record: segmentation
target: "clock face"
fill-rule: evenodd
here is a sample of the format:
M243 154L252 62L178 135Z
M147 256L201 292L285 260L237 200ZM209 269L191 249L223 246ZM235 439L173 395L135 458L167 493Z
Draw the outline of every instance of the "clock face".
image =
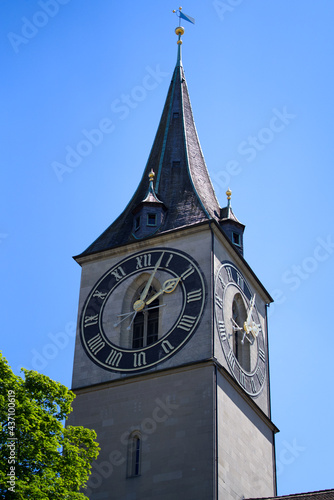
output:
M255 303L256 297L251 291L247 281L235 265L228 261L222 263L216 278L215 287L215 320L224 354L232 374L241 387L252 396L258 395L262 390L266 374L266 353L262 328Z
M181 251L167 248L156 248L151 250L134 254L120 261L105 273L94 286L88 296L84 305L80 321L80 334L83 347L93 362L107 370L119 372L138 372L154 366L175 354L191 337L199 324L205 304L206 294L204 279L196 262L189 256Z

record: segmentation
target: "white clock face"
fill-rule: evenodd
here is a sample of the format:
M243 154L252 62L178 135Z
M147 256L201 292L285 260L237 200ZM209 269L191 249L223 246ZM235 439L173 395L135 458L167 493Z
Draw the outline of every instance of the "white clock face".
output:
M252 396L258 395L263 387L266 375L266 352L263 333L258 312L256 306L256 296L251 290L245 278L233 263L227 261L222 263L216 277L215 288L215 315L216 327L219 333L221 345L231 373L241 387Z

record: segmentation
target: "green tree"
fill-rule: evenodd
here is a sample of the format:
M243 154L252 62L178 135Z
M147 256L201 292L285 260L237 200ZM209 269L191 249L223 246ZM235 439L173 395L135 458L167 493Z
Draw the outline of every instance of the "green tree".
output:
M71 403L76 395L62 385L37 372L23 369L25 379L15 375L0 351L0 423L1 427L0 444L0 499L37 500L83 500L88 498L78 490L85 487L90 474L91 462L98 457L99 449L95 431L77 426L64 427L63 422L71 411Z

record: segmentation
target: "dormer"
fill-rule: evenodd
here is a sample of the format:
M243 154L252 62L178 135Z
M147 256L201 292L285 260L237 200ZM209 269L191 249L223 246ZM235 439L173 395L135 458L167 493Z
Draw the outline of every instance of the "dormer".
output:
M132 211L133 217L133 222L132 235L137 239L141 239L154 234L161 226L164 220L164 217L167 210L163 202L160 201L155 192L154 185L154 180L155 174L153 168L149 174L149 188L146 196L138 206Z
M245 227L237 218L234 214L231 205L231 197L232 193L229 188L226 192L228 202L227 207L221 208L220 219L219 224L222 229L233 245L239 253L243 256L243 235Z

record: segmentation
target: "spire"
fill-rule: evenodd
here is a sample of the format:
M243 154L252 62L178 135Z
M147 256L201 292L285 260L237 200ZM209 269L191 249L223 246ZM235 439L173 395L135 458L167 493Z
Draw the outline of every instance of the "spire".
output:
M155 228L154 234L159 234L164 232L214 219L219 223L220 217L220 208L213 189L199 141L192 111L187 85L181 60L181 43L178 43L178 56L157 132L153 144L142 178L135 193L124 211L94 243L90 245L82 255L98 252L131 242L138 238L138 234L134 232L136 212L145 202L154 201L148 197L156 199L155 203L160 203L161 211L160 226ZM155 186L152 178L147 192L147 178L153 170L155 174ZM182 42L181 37L185 30L179 26L176 30L178 37L178 42ZM143 231L144 238L153 235L152 231ZM185 18L183 13L180 17Z

